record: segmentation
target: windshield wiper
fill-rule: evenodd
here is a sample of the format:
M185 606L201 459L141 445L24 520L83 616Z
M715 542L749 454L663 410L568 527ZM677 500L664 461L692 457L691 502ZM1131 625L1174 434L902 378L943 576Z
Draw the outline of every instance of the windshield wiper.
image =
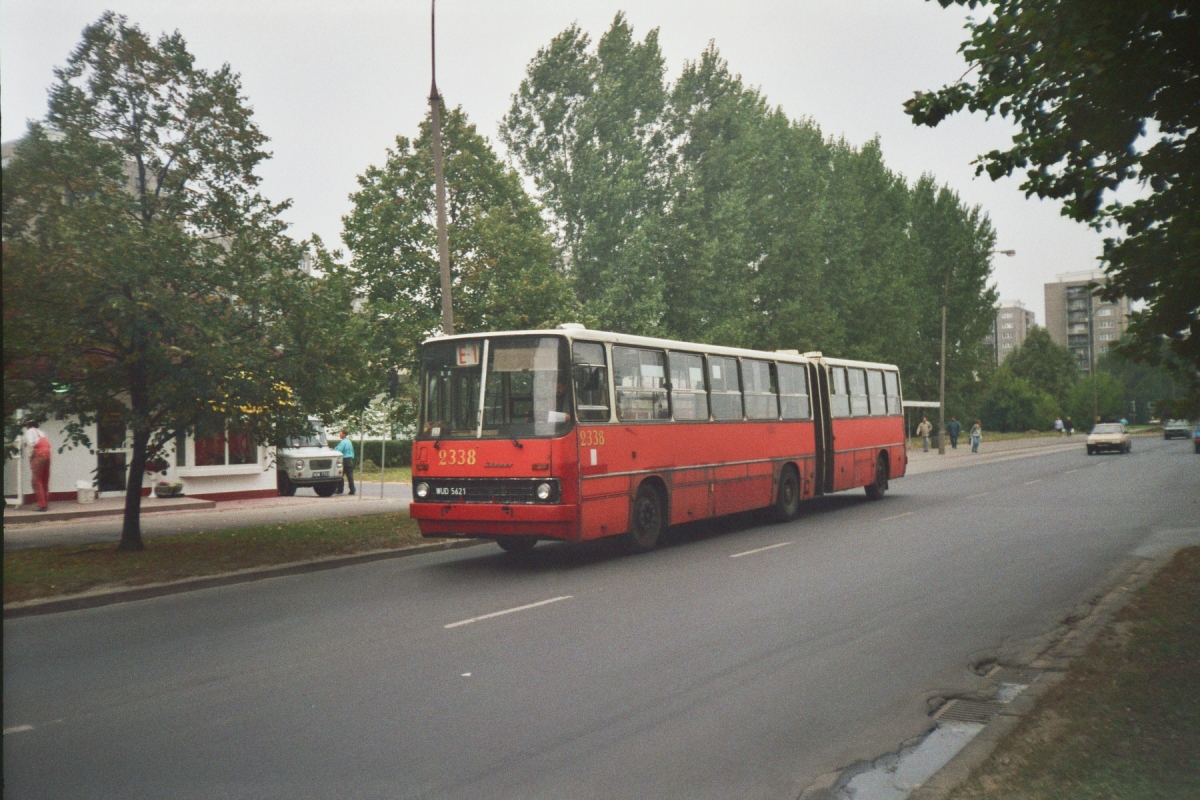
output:
M515 447L519 449L523 449L523 445L518 439L515 434L511 434L510 437Z

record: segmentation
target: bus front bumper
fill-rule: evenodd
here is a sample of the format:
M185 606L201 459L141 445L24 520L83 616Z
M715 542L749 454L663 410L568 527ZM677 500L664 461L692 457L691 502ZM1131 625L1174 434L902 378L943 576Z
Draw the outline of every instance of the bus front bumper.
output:
M443 503L413 502L409 505L410 517L417 520L423 537L447 537L452 536L486 538L513 535L531 535L539 538L575 541L578 537L578 507L573 504L537 505L533 504Z

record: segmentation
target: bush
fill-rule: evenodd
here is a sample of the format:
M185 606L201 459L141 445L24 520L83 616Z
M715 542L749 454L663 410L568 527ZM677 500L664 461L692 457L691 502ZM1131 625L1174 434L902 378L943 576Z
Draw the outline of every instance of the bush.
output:
M980 416L984 429L1002 432L1036 430L1043 431L1051 428L1057 413L1055 400L1047 393L1036 389L1026 380L1014 376L1011 372L1002 368L993 375L992 384L982 406Z
M385 466L390 467L411 466L412 446L411 440L391 440L386 442L386 459ZM358 440L354 442L359 464L365 468L368 461L373 463L374 469L378 469L381 461L382 449L380 440L372 441L368 440L362 443L361 449Z
M1096 375L1096 395L1098 414L1104 421L1114 421L1126 416L1123 382L1118 377L1099 370ZM1081 380L1072 389L1069 399L1070 413L1078 429L1087 430L1091 428L1094 421L1093 412L1093 380L1089 377Z

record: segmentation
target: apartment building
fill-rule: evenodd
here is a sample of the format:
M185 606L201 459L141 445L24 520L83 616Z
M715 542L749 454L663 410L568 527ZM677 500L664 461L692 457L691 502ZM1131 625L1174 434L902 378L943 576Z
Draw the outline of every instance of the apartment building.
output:
M1129 301L1124 297L1113 303L1103 301L1096 295L1106 281L1106 274L1099 270L1058 274L1058 282L1045 284L1046 329L1052 340L1071 349L1080 371L1089 372L1094 361L1122 337L1128 325L1129 315Z
M984 340L985 345L992 349L996 364L999 365L1014 350L1024 342L1029 332L1035 325L1035 313L1026 309L1022 301L1001 302L997 307L994 319L993 331Z

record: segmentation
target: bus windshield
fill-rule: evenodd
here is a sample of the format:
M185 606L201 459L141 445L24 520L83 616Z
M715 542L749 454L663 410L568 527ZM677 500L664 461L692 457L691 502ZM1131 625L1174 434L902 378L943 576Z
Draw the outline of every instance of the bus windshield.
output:
M423 399L419 438L508 438L553 437L564 435L571 427L574 417L566 340L558 337L522 336L429 343L422 352ZM480 380L485 380L482 420L480 412Z

